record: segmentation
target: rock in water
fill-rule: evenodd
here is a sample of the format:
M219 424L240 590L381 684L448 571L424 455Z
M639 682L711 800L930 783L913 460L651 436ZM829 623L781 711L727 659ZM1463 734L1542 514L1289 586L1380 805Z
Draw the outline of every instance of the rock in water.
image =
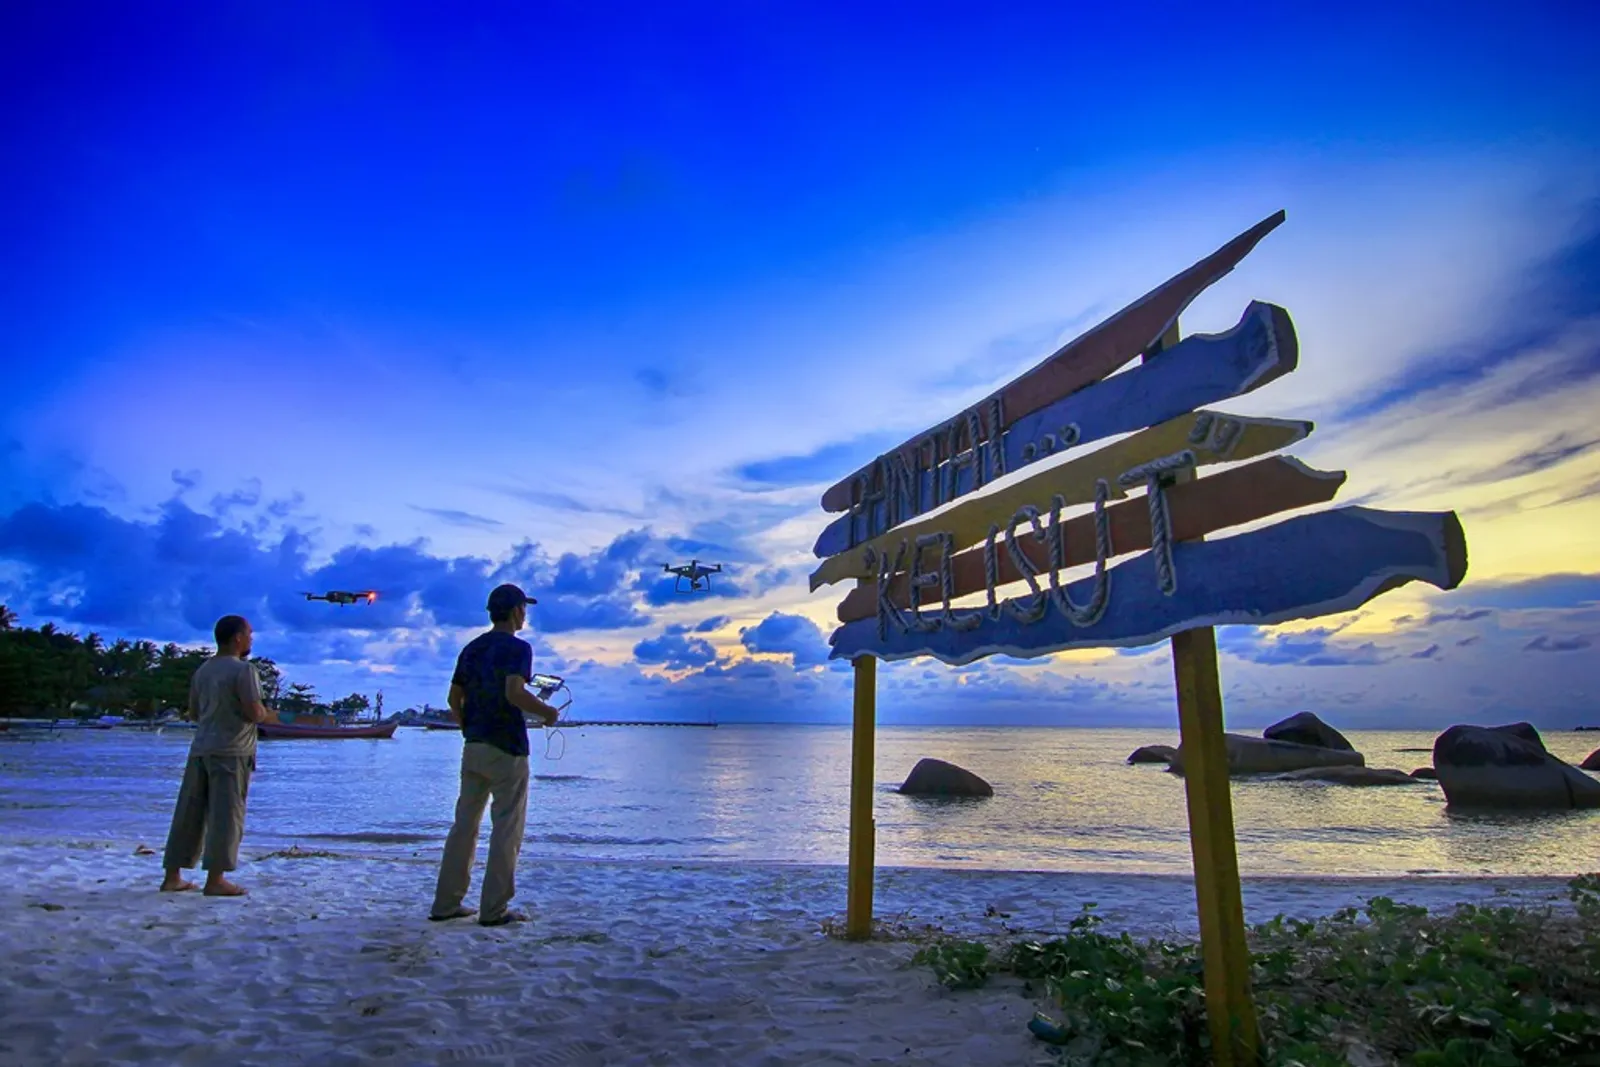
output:
M1557 810L1600 807L1600 783L1547 752L1536 729L1526 722L1494 727L1454 725L1435 740L1433 764L1450 808L1511 808Z
M1137 749L1127 758L1127 763L1131 764L1154 763L1164 763L1171 764L1177 757L1177 751L1174 747L1166 745L1147 745Z
M1340 733L1311 712L1301 712L1270 726L1262 732L1265 739L1345 751L1354 751L1353 745Z
M993 789L989 783L974 773L948 762L931 758L922 758L915 766L899 788L900 793L909 795L955 797L989 797L993 795Z
M1364 756L1355 752L1228 733L1224 735L1230 776L1262 774L1278 774L1310 767L1341 766L1364 767ZM1182 774L1183 749L1181 745L1169 768L1174 773Z
M1600 771L1600 749L1597 749L1586 758L1580 765L1581 769L1591 771Z
M1418 779L1402 771L1390 769L1370 768L1363 766L1338 765L1334 766L1310 767L1271 776L1270 781L1320 781L1335 784L1364 786L1415 785Z

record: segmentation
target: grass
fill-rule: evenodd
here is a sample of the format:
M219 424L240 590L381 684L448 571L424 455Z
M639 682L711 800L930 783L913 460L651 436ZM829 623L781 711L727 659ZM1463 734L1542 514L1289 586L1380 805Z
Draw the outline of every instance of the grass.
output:
M1523 1065L1600 1065L1600 875L1590 873L1569 882L1570 909L1463 906L1440 914L1380 897L1311 922L1278 917L1249 929L1253 993L1260 1022L1264 1063L1276 1067L1320 1067L1397 1064L1418 1067L1519 1067ZM976 989L997 973L1012 973L1059 1006L1058 1018L1037 1018L1035 1032L1060 1046L1064 1064L1199 1065L1210 1061L1202 965L1198 943L1106 934L1090 903L1059 938L986 943L917 930L915 964L928 966L949 989Z

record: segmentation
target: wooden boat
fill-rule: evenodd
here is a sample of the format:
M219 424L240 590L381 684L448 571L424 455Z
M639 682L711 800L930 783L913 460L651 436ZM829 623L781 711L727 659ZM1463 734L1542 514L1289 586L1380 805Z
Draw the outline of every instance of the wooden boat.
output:
M423 724L427 730L446 730L459 732L461 728L459 724L448 722L426 721Z
M299 722L264 722L258 724L258 735L261 739L364 738L392 738L398 726L398 719L390 719L385 721L344 725L315 724Z

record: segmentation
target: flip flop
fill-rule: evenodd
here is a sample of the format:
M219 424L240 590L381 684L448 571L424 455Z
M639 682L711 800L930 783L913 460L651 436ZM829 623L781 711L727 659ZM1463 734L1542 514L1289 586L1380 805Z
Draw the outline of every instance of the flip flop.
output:
M429 914L429 921L446 921L460 918L464 918L476 914L476 909L468 907L458 907L456 910L448 914Z
M480 925L489 927L505 925L513 923L523 922L527 920L527 916L520 912L509 910L492 919L480 920Z

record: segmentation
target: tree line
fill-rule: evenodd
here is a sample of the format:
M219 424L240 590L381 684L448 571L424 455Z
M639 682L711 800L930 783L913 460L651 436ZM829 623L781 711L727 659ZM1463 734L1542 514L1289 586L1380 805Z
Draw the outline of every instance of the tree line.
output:
M155 718L171 708L184 709L193 672L214 652L210 647L195 648L122 639L108 643L94 631L81 637L47 622L36 628L18 627L16 614L0 603L0 717L53 717L76 714L117 714L137 718ZM331 702L322 702L311 685L298 683L285 686L282 671L271 658L254 656L265 703L281 712L319 712L344 716L369 709L368 697L357 692Z

